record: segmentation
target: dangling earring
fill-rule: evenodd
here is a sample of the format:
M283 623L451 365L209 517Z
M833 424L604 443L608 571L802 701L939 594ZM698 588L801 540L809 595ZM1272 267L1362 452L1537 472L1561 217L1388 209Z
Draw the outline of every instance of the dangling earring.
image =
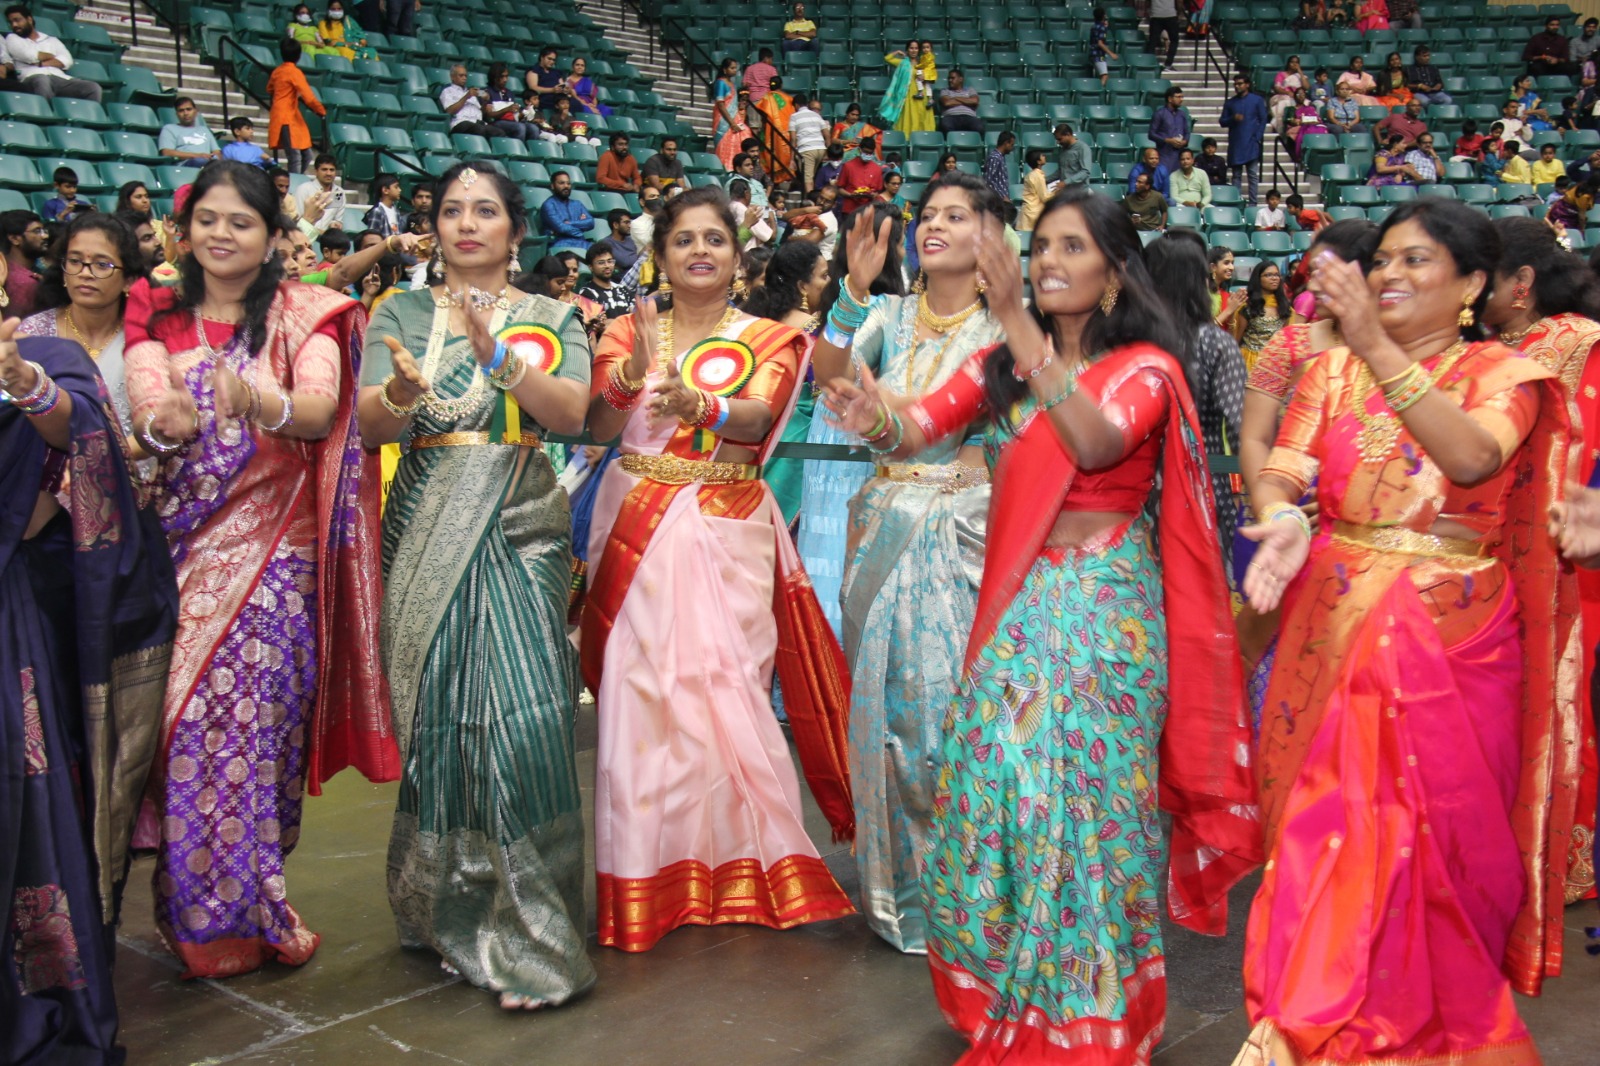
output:
M810 313L811 309L808 293L802 291L799 309L802 313Z
M920 268L912 284L912 293L920 296L926 292L926 278L925 273Z
M976 274L976 291L980 297L984 295L987 289L987 281L981 271Z
M1513 288L1513 300L1511 307L1516 310L1521 310L1526 309L1527 305L1526 301L1529 294L1528 286L1519 284Z
M436 238L433 254L431 255L428 274L444 278L445 266L442 251L442 247Z
M1476 321L1475 314L1472 308L1472 303L1476 297L1470 295L1464 298L1463 308L1458 316L1458 323L1461 328L1465 329L1474 326Z
M519 272L519 263L516 250L512 250L509 256L507 272L507 281L508 285L513 284L516 277Z
M735 274L729 290L729 303L740 304L748 294L748 287L743 272Z
M1120 285L1113 280L1106 288L1099 302L1099 307L1103 315L1109 316L1116 306L1120 293Z
M659 280L656 291L657 295L666 296L670 296L672 292L672 286L670 281L663 272L659 274Z

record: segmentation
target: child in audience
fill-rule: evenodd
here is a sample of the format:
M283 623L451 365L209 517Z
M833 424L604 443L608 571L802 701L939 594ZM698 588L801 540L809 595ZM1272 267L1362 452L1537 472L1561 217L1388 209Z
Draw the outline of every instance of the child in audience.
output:
M1484 147L1489 138L1478 133L1478 126L1475 120L1468 119L1463 123L1461 136L1455 140L1452 162L1480 162L1484 155Z
M237 116L230 120L229 126L233 140L222 148L223 158L267 169L272 163L261 147L253 143L253 125L249 117Z
M1297 192L1291 192L1285 199L1286 213L1302 231L1317 232L1332 221L1331 216L1322 210L1305 207L1304 198Z
M94 210L94 205L77 198L78 176L72 168L60 165L53 171L53 180L56 196L46 201L41 212L43 221L47 223L66 223L72 221L79 214Z

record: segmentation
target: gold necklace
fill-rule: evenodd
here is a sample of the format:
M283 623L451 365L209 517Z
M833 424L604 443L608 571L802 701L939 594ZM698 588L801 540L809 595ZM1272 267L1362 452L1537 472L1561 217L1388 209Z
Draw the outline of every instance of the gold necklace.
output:
M957 328L983 308L983 302L981 296L968 306L952 315L940 316L932 312L926 293L921 293L918 299L917 317L919 322L933 332L942 334Z
M93 360L97 361L105 347L123 331L120 324L101 345L95 346L90 343L87 337L77 325L72 315L72 310L69 305L63 311L61 316L77 340Z
M1500 342L1509 346L1516 346L1532 332L1543 324L1544 318L1534 320L1522 330L1513 332L1502 332L1497 336Z
M670 376L673 371L673 360L677 354L674 338L674 328L675 312L669 309L659 320L657 353L658 359L658 366L664 378ZM706 339L724 336L731 325L741 313L738 307L730 305Z
M1403 424L1399 415L1393 412L1382 398L1381 391L1379 408L1376 412L1369 410L1368 401L1377 387L1369 366L1363 363L1356 379L1354 406L1356 416L1361 427L1357 440L1358 449L1364 462L1381 463L1389 460ZM1466 341L1457 341L1444 351L1435 371L1429 374L1430 387L1436 386L1466 353L1468 347Z

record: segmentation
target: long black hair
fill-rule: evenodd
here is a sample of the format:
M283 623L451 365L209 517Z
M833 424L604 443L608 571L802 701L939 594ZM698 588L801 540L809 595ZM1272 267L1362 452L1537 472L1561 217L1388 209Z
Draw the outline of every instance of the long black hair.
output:
M872 224L875 229L880 228L886 219L891 222L888 240L888 250L883 268L869 287L869 295L905 295L906 289L903 269L904 225L902 213L891 204L881 201L874 201L861 207L857 211L871 211L873 216ZM830 311L839 297L840 287L849 272L847 240L842 238L837 242L830 266L830 281L823 295L820 310L825 313Z
M1189 233L1169 232L1146 247L1144 252L1145 262L1156 290L1172 313L1191 331L1212 321L1203 241Z
M1472 307L1475 320L1474 325L1461 327L1461 339L1475 341L1484 338L1483 313L1501 256L1501 237L1493 222L1479 209L1458 201L1433 198L1426 198L1402 204L1381 223L1377 242L1379 246L1392 229L1407 222L1416 222L1431 239L1444 247L1450 255L1461 277L1483 270L1487 280Z
M528 227L525 198L520 187L505 174L496 162L485 160L471 160L461 162L449 168L434 185L435 193L430 206L429 217L433 234L439 233L439 219L446 189L465 171L471 169L477 174L477 180L487 179L493 183L512 223L512 249L516 250Z
M1562 313L1577 313L1593 319L1600 318L1600 282L1582 258L1561 248L1556 242L1554 232L1541 221L1530 218L1507 217L1495 221L1502 245L1494 283L1499 284L1523 267L1529 267L1535 272L1531 292L1534 308L1540 317Z
M1288 301L1284 287L1284 276L1282 268L1273 259L1264 259L1259 262L1248 280L1246 288L1246 302L1244 312L1248 320L1262 316L1265 309L1266 294L1263 285L1264 274L1269 270L1278 270L1280 277L1279 287L1276 294L1280 318L1284 317L1288 309Z
M145 189L148 198L148 186L141 181L128 181L119 187L117 200L116 211L134 211L145 216L148 221L153 214L153 210L149 211L138 212L131 204L131 197L137 189Z
M1213 245L1207 254L1206 270L1206 283L1209 292L1214 293L1219 292L1219 286L1215 279L1213 272L1215 265L1228 256L1234 254L1231 249L1221 245Z
M1084 328L1079 349L1093 358L1108 349L1139 342L1153 344L1177 358L1189 378L1189 367L1184 332L1177 327L1172 314L1160 298L1144 261L1142 244L1129 215L1119 202L1081 186L1067 188L1048 202L1036 225L1035 234L1055 213L1074 208L1081 213L1092 240L1107 261L1121 290L1110 315L1094 309ZM1008 343L995 347L984 363L985 390L991 412L1004 422L1015 404L1028 394L1028 385L1014 376L1015 361ZM1036 307L1031 311L1046 335L1053 335L1054 327Z
M137 236L133 229L113 215L100 212L91 212L75 218L62 229L48 256L49 264L42 274L37 289L36 310L44 310L65 307L71 303L62 266L72 239L83 232L96 231L104 233L114 247L121 262L120 275L126 285L149 276L148 259L140 247Z
M202 168L176 221L180 234L192 233L192 217L197 206L214 187L231 185L248 207L262 219L268 232L268 246L284 230L286 221L281 214L281 202L271 179L259 168L230 160L215 160ZM280 257L274 254L259 270L243 298L244 315L238 326L240 333L248 336L248 353L256 355L265 342L269 310L285 273ZM171 315L191 315L205 298L205 272L192 251L180 259L176 301L171 308L157 314L157 320Z
M799 308L803 289L809 283L821 255L820 246L815 242L791 240L780 246L767 262L763 284L752 291L742 310L753 316L778 321Z

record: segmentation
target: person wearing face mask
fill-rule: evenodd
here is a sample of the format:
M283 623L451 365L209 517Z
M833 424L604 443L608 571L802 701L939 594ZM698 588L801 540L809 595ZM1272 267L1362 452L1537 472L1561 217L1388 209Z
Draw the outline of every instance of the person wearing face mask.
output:
M157 783L161 827L155 879L156 922L187 977L225 977L254 970L271 959L297 966L309 960L320 942L286 899L285 861L299 837L303 795L349 765L378 782L400 774L378 644L378 469L355 435L355 342L364 313L357 302L327 289L286 281L274 244L281 218L276 190L261 169L222 159L202 168L179 209L178 223L192 250L179 260L180 280L172 289L135 283L127 300L125 367L134 434L161 465L153 487L179 578L179 634L163 707Z
M621 456L601 476L590 535L591 581L580 631L583 679L596 697L601 725L595 803L599 943L632 952L646 951L681 924L749 923L781 929L850 915L855 910L820 857L802 822L798 779L769 697L776 666L807 779L837 838L849 836L852 820L846 769L836 755L844 743L843 664L761 470L792 410L805 372L805 337L788 325L747 315L729 303L739 264L735 224L721 189L691 189L668 203L656 226L652 253L673 298L669 310L650 299L611 324L596 351L588 432L599 441L620 436Z
M1159 892L1166 885L1171 919L1201 933L1225 932L1228 889L1260 862L1260 840L1229 592L1218 563L1209 478L1184 360L1187 348L1142 262L1140 237L1116 201L1084 189L1068 189L1049 203L1035 227L1029 269L1036 304L1025 306L1020 259L1006 247L998 220L985 224L977 258L1005 343L979 350L941 386L894 396L867 374L828 381L826 402L839 423L894 459L910 458L941 438L961 440L980 424L993 485L981 590L933 763L932 817L919 885L928 923L928 957L939 1005L976 1062L1133 1063L1161 1037L1166 1003ZM1169 843L1159 831L1158 798L1173 820Z
M304 55L313 57L324 54L333 54L333 50L326 46L326 42L320 32L309 7L304 4L299 4L293 9L290 22L285 35L299 44Z
M355 51L347 42L346 28L345 24L346 14L341 0L330 0L324 16L317 24L317 31L323 42L324 47L323 54L339 55L347 59L354 59Z
M884 455L871 478L850 504L849 527L861 533L846 564L841 593L843 645L851 670L850 755L857 824L856 853L864 912L873 931L902 952L925 952L928 917L917 884L919 858L929 838L940 732L958 669L961 646L975 610L990 490L977 433L939 440L909 463L887 455L886 426L876 428L870 445ZM849 271L814 354L817 381L826 383L864 368L901 394L922 394L947 382L974 353L999 342L1001 330L987 308L975 254L982 219L1001 220L1001 203L983 179L954 171L930 182L916 208L919 269L912 296L869 295L888 258L892 227L874 210L859 211L845 238Z
M1245 952L1246 1009L1254 1028L1238 1061L1245 1066L1323 1061L1541 1061L1511 993L1533 995L1560 970L1563 908L1578 787L1578 589L1546 528L1566 470L1576 470L1567 400L1554 370L1482 335L1479 324L1501 255L1501 237L1483 212L1453 201L1426 199L1402 205L1384 220L1370 272L1325 254L1309 275L1319 308L1339 320L1344 343L1310 362L1252 494L1259 522L1244 532L1261 543L1243 585L1257 611L1283 607L1282 635L1264 706L1258 773L1267 862L1248 925ZM1316 478L1319 533L1295 505Z

